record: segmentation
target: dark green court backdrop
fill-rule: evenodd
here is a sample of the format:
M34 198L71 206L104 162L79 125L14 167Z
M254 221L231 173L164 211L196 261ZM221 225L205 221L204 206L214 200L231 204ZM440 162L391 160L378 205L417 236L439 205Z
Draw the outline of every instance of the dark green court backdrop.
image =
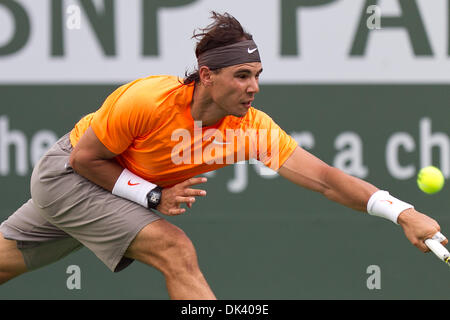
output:
M226 184L233 176L233 166L219 170L207 183L208 197L197 202L186 215L168 219L186 231L196 246L202 270L217 296L225 299L449 299L450 271L431 254L422 254L406 240L400 227L381 219L368 216L328 201L320 195L298 187L281 178L263 179L249 166L248 186L242 193L234 194L227 191ZM414 203L418 210L428 213L439 221L444 233L450 235L449 190L447 185L438 195L425 195L417 189L414 178L397 181L388 172L385 162L386 140L395 132L408 132L416 142L416 152L400 152L401 162L413 164L419 169L419 120L424 117L431 118L433 130L449 134L450 86L432 85L263 85L254 105L268 113L288 132L310 131L315 137L315 146L310 151L330 164L338 151L333 147L336 136L345 131L352 131L358 134L363 142L363 161L369 172L367 180L403 199ZM163 277L156 271L137 262L119 274L112 274L88 249L83 249L55 264L19 277L0 287L0 299L168 299ZM27 136L29 142L36 130L49 129L61 135L70 130L75 122L86 113L96 110L105 98L117 85L47 86L0 86L0 116L8 116L10 130L22 130ZM13 160L14 148L10 148L12 168L9 175L0 177L0 219L4 219L29 198L29 174L23 178L15 174ZM68 290L66 268L77 264L81 270L81 290ZM378 265L381 271L381 289L369 290L367 286L367 267Z

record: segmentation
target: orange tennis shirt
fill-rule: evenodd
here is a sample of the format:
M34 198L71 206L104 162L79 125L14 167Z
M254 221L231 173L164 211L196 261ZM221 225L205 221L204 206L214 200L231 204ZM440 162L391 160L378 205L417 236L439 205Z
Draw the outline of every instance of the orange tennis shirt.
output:
M90 125L99 140L112 152L117 154L116 159L120 165L146 180L163 187L172 186L187 179L225 166L240 161L255 158L274 170L278 169L291 154L297 145L296 141L280 128L267 114L252 107L244 117L227 116L214 126L204 127L193 119L191 113L191 103L195 85L183 85L182 80L174 76L150 76L121 86L108 96L101 108L81 119L69 134L71 142L74 147Z

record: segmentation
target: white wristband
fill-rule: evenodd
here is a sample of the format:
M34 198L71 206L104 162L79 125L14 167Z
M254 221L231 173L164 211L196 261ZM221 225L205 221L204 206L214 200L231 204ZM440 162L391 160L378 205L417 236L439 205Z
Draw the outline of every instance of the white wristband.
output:
M116 182L112 191L112 194L119 196L137 203L147 208L148 206L147 194L153 189L158 186L134 174L127 169L124 169L119 177Z
M415 208L410 204L402 201L393 197L386 191L379 190L372 195L369 200L367 204L367 212L371 215L382 217L392 221L397 225L397 219L401 212L405 210L411 208Z

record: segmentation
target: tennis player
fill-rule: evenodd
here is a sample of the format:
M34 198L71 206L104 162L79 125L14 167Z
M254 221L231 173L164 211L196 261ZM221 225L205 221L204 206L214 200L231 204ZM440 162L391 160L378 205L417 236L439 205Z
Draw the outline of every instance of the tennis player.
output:
M351 208L388 219L402 227L408 239L422 251L429 251L423 242L441 229L436 221L414 209L412 205L395 198L385 191L328 165L303 149L266 114L252 107L252 102L259 90L258 81L262 68L258 46L232 15L212 13L213 23L193 36L199 40L196 47L198 69L184 79L171 76L152 76L123 85L109 96L99 110L84 117L46 153L34 169L31 179L31 199L0 225L0 282L3 283L21 274L47 265L84 246L90 249L113 272L121 271L136 259L161 271L165 278L170 299L212 299L216 298L200 270L194 246L184 232L164 219L163 215L178 215L191 208L197 197L203 197L207 194L202 186L207 180L201 174L243 159L256 158L285 178L300 186L322 193L325 197Z

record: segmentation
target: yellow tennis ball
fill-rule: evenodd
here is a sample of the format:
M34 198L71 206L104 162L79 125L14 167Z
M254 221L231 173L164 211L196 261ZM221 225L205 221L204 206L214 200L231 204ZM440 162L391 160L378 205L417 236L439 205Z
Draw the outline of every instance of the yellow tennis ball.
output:
M428 194L433 194L439 192L443 188L445 180L443 175L441 171L437 168L433 166L429 166L421 169L418 174L417 178L417 182L419 189Z

